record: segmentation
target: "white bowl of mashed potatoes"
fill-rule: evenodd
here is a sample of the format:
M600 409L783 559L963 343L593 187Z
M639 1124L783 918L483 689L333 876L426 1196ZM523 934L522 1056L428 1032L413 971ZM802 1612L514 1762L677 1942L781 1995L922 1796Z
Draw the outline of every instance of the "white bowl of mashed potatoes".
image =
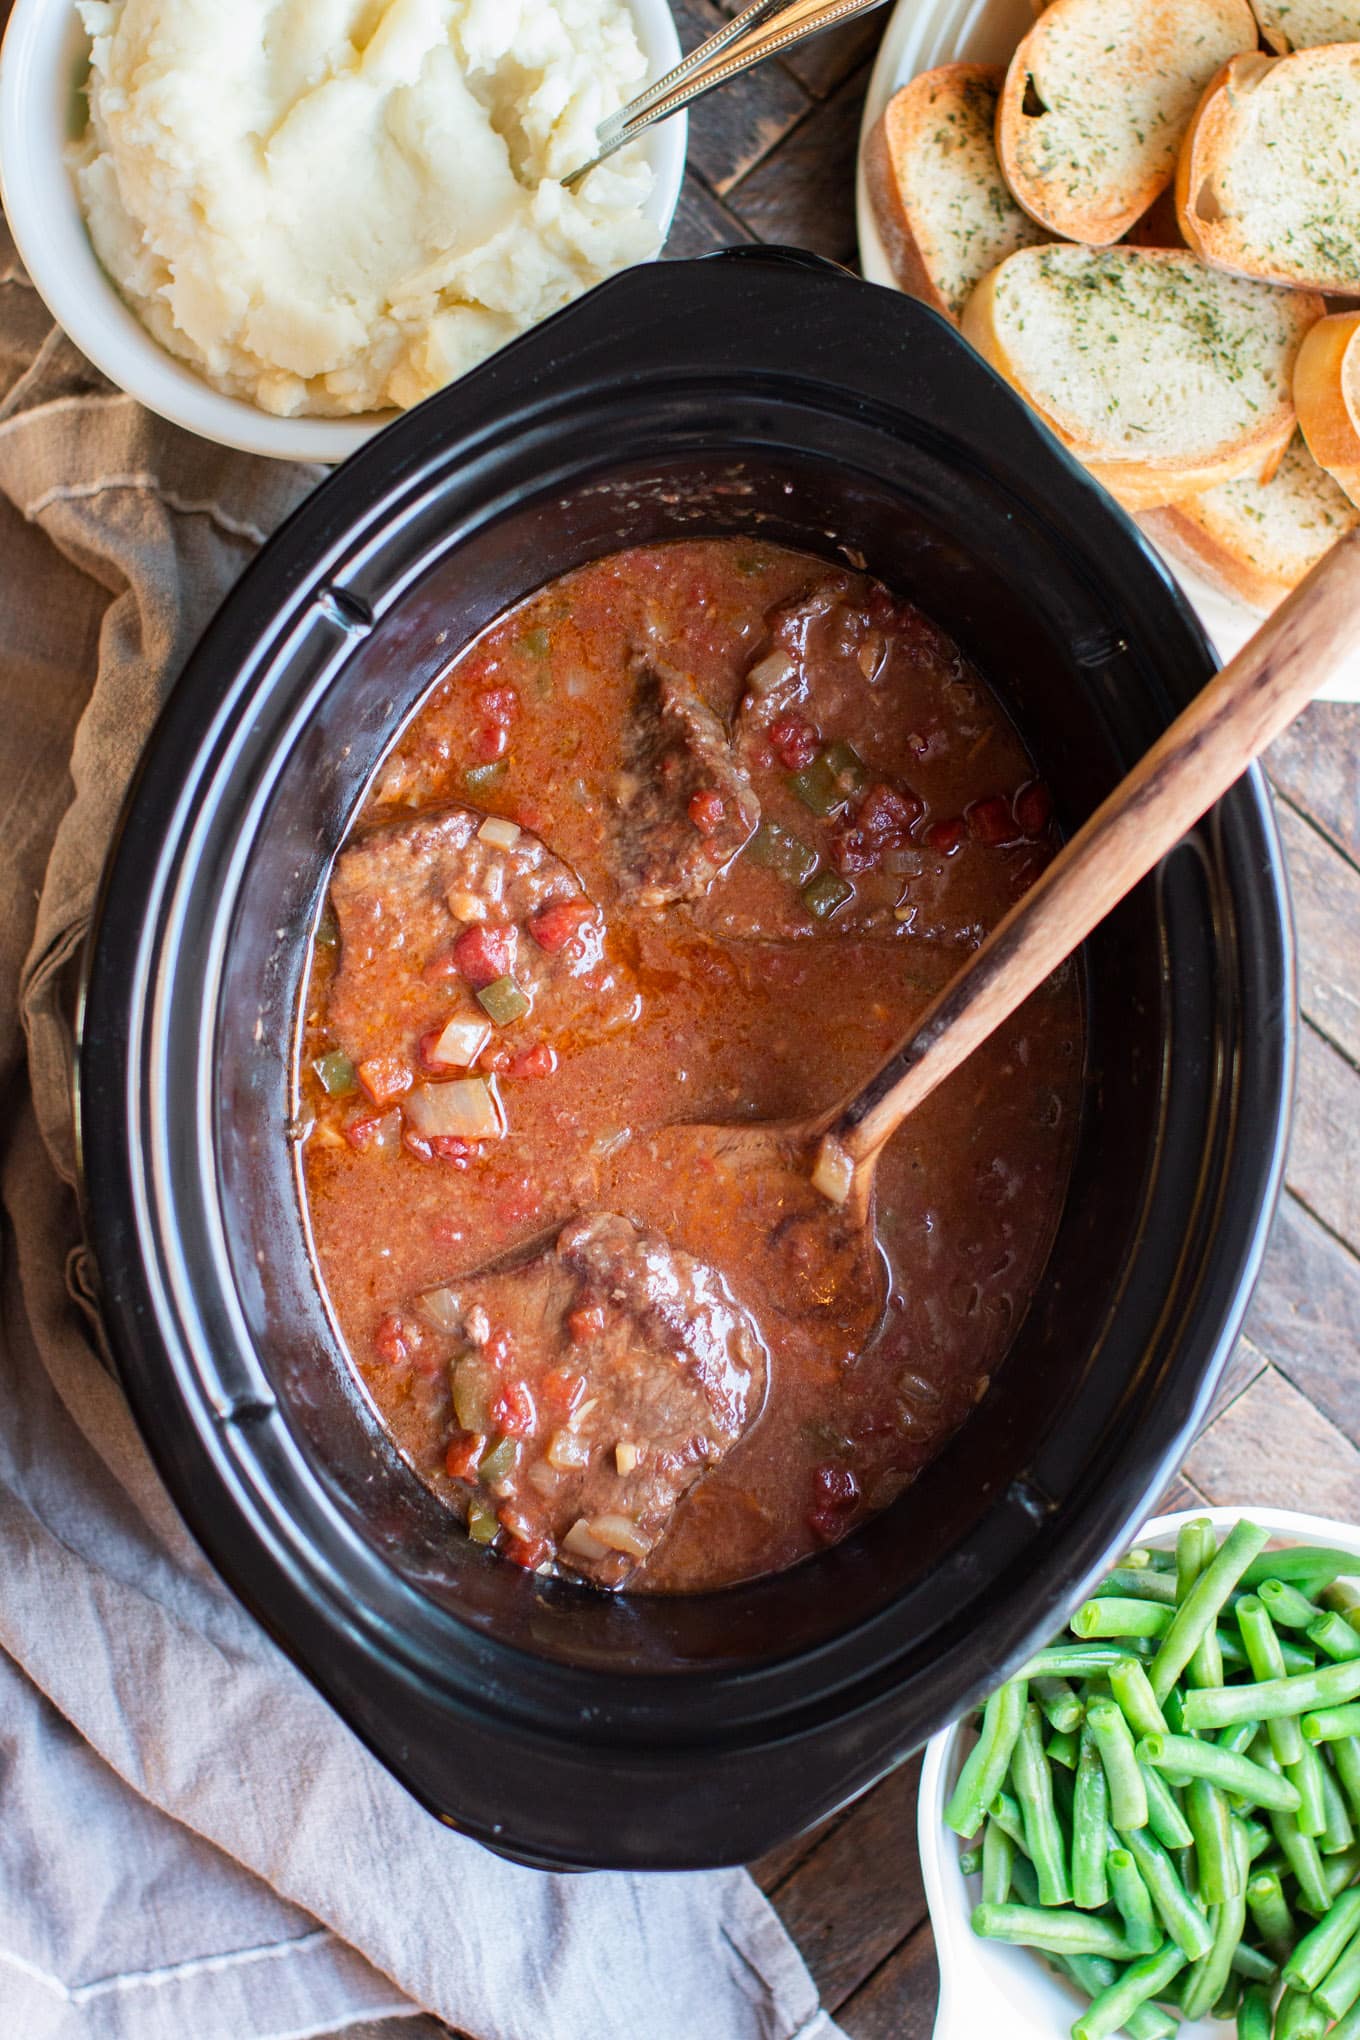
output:
M667 0L74 0L16 0L0 60L0 196L26 269L57 321L104 374L154 411L212 440L265 455L325 462L341 460L384 424L620 268L657 255L669 229L684 173L685 118L665 123L568 192L561 180L589 156L597 123L681 55Z

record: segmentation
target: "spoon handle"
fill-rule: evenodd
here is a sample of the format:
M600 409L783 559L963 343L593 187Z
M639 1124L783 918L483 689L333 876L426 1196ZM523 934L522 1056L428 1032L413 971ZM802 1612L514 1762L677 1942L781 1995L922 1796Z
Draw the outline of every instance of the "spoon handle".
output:
M903 1119L1051 974L1226 792L1360 642L1360 532L1359 526L1330 551L1233 660L1219 672L1102 804L931 1005L908 1038L827 1130L827 1153L840 1161L846 1196L850 1190L848 1162L860 1178Z
M754 0L732 20L723 25L671 70L601 124L596 137L596 153L563 181L572 188L601 162L654 125L768 57L789 49L809 36L884 4L884 0Z

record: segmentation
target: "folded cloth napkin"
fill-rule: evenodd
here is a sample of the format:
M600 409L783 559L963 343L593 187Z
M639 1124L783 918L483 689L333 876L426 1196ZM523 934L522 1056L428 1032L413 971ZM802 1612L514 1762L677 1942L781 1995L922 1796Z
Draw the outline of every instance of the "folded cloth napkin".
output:
M0 224L0 1096L0 1408L0 2033L23 2040L274 2040L427 2012L487 2040L834 2040L808 1972L768 1904L746 1874L558 1877L511 1867L430 1819L367 1754L220 1583L180 1523L149 1462L106 1360L76 1217L69 1096L71 976L120 804L151 721L194 639L257 545L319 479L318 471L264 463L207 446L152 418L101 380L49 321Z

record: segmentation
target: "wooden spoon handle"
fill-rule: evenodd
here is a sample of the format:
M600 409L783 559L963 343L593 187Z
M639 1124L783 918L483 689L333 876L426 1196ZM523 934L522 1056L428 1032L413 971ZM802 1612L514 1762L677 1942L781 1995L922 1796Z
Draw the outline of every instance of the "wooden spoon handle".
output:
M908 1114L1046 979L1229 788L1360 642L1360 526L1331 550L1234 659L1211 681L1076 834L928 1009L912 1033L829 1129L829 1138L860 1174Z

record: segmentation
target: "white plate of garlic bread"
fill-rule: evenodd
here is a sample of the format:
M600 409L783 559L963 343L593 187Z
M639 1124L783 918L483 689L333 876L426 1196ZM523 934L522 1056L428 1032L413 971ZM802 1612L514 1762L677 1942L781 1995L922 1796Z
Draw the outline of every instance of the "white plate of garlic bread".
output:
M1223 658L1230 655L1360 513L1360 0L1049 0L900 0L885 35L866 103L857 194L862 267L869 280L911 292L951 319L1138 520L1177 572ZM1360 700L1360 660L1325 691L1334 698Z

